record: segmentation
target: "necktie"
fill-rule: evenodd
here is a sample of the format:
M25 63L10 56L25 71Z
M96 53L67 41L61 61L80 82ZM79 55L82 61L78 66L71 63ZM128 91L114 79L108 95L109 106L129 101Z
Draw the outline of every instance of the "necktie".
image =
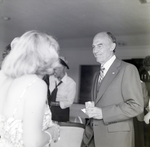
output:
M99 76L98 81L98 83L99 85L104 77L104 72L105 68L103 67L101 67Z
M98 80L97 85L97 94L99 91L101 82L104 77L104 72L105 68L101 67Z
M48 100L49 105L51 101L55 102L56 100L57 93L58 89L58 86L63 82L61 81L57 84L56 85L54 89L50 95L50 98L49 96Z

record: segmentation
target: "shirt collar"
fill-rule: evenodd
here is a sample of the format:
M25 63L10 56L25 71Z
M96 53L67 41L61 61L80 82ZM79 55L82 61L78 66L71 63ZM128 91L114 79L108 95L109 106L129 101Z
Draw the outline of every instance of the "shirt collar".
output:
M104 73L105 75L106 73L116 58L116 56L114 55L102 66L105 68Z

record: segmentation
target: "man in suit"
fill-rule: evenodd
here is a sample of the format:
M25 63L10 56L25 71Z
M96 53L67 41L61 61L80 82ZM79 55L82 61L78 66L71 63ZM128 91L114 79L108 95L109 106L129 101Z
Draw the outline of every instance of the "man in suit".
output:
M139 75L137 70L135 66L118 59L115 54L116 40L114 36L109 32L100 32L94 37L93 42L93 53L96 59L100 64L100 68L101 70L96 73L93 79L92 92L91 91L92 99L96 105L93 107L86 108L86 114L88 115L89 119L86 124L85 131L83 136L82 147L134 147L134 136L133 117L134 117L143 112L143 106L144 108L142 90Z

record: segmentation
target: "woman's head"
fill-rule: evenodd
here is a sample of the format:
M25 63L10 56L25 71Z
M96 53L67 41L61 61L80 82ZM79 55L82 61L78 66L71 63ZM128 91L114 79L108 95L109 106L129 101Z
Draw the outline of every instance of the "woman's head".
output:
M14 39L11 43L11 50L9 54L5 59L2 65L2 69L5 74L10 77L14 78L19 77L26 74L39 74L37 75L51 74L52 70L53 63L58 62L58 57L59 45L58 43L53 37L41 32L33 30L34 31L29 31L25 33L20 37Z

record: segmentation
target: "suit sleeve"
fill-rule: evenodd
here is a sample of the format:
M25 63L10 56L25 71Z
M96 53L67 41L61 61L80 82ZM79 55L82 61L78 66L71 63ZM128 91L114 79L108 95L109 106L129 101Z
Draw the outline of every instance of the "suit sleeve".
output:
M124 72L121 83L121 94L123 101L117 104L116 104L102 108L103 118L105 124L113 123L121 121L127 120L134 117L143 112L144 104L142 90L139 75L137 70L136 67L130 64L128 64L124 69L123 68Z

